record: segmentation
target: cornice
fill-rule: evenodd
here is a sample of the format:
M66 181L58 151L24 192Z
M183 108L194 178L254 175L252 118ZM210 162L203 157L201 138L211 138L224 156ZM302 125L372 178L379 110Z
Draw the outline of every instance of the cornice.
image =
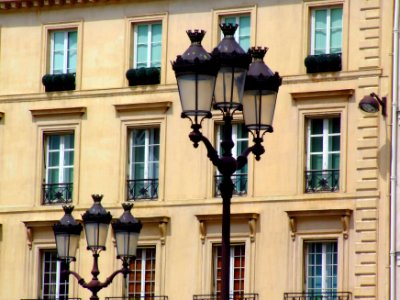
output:
M309 100L325 98L333 98L338 97L347 98L351 97L354 93L354 89L340 89L338 90L329 90L315 91L295 92L291 93L292 99L295 100Z
M94 98L117 97L121 97L143 95L155 95L160 94L177 92L178 90L176 84L170 84L168 85L161 85L156 88L152 89L140 88L115 88L107 89L85 90L62 92L57 92L22 94L0 95L0 104L4 103L27 102L45 101L68 100L77 100Z
M115 104L114 106L117 113L127 113L141 111L152 111L159 110L163 112L161 113L165 113L172 105L172 101L160 101L156 102L147 102L139 103L119 104Z
M67 108L60 108L40 109L34 109L30 110L32 115L34 118L47 117L56 117L66 115L77 115L82 116L86 111L86 107L71 107Z
M47 9L68 8L79 7L100 4L117 3L122 1L97 0L0 0L0 12L9 12L10 10L19 11L29 9Z

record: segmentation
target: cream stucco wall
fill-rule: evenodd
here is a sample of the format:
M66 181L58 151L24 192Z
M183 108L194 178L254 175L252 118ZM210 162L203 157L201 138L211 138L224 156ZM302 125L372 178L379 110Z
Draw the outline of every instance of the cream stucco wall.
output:
M91 193L104 194L103 204L117 218L122 212L120 205L125 199L127 132L133 126L159 125L161 130L159 199L155 201L136 201L133 214L145 223L140 243L157 245L156 294L167 295L170 300L191 299L193 294L210 294L211 245L220 239L221 199L213 197L213 168L208 160L204 145L195 150L188 138L190 123L180 118L181 111L175 78L170 63L189 46L186 29L205 29L207 33L202 44L209 52L219 42L218 19L223 14L250 13L252 22L251 45L270 47L265 60L271 69L280 73L284 81L279 91L274 123L274 133L265 137L266 152L259 163L249 157L249 180L247 196L233 198L232 241L246 241L246 292L258 293L260 299L283 299L284 292L299 292L303 290L302 252L304 240L312 238L339 240L339 290L352 292L354 299L388 299L389 169L390 117L383 118L380 114L368 115L358 109L359 99L373 91L382 96L390 96L390 70L392 6L385 0L355 0L213 1L133 1L109 2L95 1L59 2L35 1L0 2L0 111L4 114L0 122L0 300L8 300L39 297L39 250L55 246L50 226L62 216L61 206L41 206L41 184L43 176L43 132L74 129L75 135L74 214L77 219L92 204ZM341 114L341 153L340 192L304 194L305 144L305 120L307 116ZM309 8L318 5L343 5L343 68L342 72L307 75L303 61L308 52ZM157 19L163 22L161 85L129 87L124 74L130 65L131 43L131 23ZM46 93L40 79L48 70L48 30L70 27L78 28L77 87L75 91ZM109 235L107 251L100 254L100 271L102 280L120 265L115 259L115 248ZM72 267L86 278L90 278L91 259L82 235L77 261ZM122 295L122 277L100 293L101 297ZM71 296L87 299L89 295L72 278ZM216 117L203 123L203 133L213 140Z

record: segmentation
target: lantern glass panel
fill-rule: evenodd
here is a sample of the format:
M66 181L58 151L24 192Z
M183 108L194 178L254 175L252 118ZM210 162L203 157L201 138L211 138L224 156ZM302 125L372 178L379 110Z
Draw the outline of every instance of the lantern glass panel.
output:
M115 232L116 243L117 247L117 255L120 257L132 257L136 256L136 253L139 236L139 233L134 232L118 231L119 232Z
M275 108L277 93L273 91L265 90L249 90L244 92L243 105L243 112L245 124L249 130L261 130L266 129L270 126L272 126L273 119Z
M88 247L92 250L105 249L106 240L109 226L109 224L101 223L86 223L84 225L87 243Z
M56 236L56 244L58 256L61 259L66 259L70 258L74 259L76 255L76 251L78 247L79 241L80 236L75 234L59 233Z
M229 67L221 67L218 73L216 83L214 94L216 103L221 104L225 107L231 107L231 103L237 104L242 103L243 93L245 80L247 71L246 69Z
M177 81L179 89L180 98L183 112L185 112L189 115L196 115L200 112L209 112L211 109L212 97L214 89L215 83L215 76L208 75L194 74L189 74L177 77Z

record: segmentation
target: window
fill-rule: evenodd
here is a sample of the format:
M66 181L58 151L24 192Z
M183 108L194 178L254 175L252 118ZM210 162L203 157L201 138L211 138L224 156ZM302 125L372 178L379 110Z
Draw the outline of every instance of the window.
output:
M57 260L57 252L54 250L46 250L41 252L41 263L42 267L41 272L41 299L49 299L68 300L69 282L68 276L61 276L61 262Z
M135 129L130 130L129 155L129 178L127 182L127 200L146 199L153 199L158 198L158 185L159 163L160 133L159 128Z
M311 22L311 55L325 54L342 53L342 7L334 7L336 8L313 9L311 12L312 19Z
M330 192L337 191L339 187L340 147L340 117L334 117L330 118L312 118L308 119L307 132L307 160L306 183L306 192Z
M151 23L149 24L138 24L134 25L134 39L133 68L144 68L155 67L160 68L161 64L161 57L162 35L162 27L161 23Z
M307 294L322 295L336 294L337 292L338 255L337 246L337 241L319 242L305 242L305 278L306 290ZM334 298L327 297L326 299L332 299Z
M156 255L156 247L147 247L145 248L137 248L137 254L136 259L130 263L130 268L132 272L129 275L127 279L127 295L129 299L138 297L143 299L148 296L154 296L155 292L155 277Z
M236 157L240 155L248 146L248 133L246 128L244 124L232 124L232 137L234 144L232 151L233 156ZM246 164L242 169L238 170L232 175L232 179L234 184L234 195L247 195L247 190L248 168ZM222 155L223 153L221 147L221 143L224 129L223 125L218 125L217 128L217 142L216 140L218 154ZM215 193L218 197L220 193L218 187L222 179L222 175L217 171L215 178Z
M73 30L61 31L51 31L51 42L50 65L50 74L57 74L76 73L77 55L77 30Z
M231 245L230 252L230 286L230 294L234 296L233 299L239 299L239 296L244 294L245 272L245 243L241 244ZM214 245L213 248L213 293L219 296L221 292L222 258L222 249L221 245Z
M46 204L72 202L73 182L74 158L74 133L64 133L62 134L47 134L44 139L45 143L45 182L43 185L43 203Z
M238 24L239 26L235 33L235 39L246 52L250 47L250 15L238 15L236 16L226 16L221 19L222 23L233 24Z

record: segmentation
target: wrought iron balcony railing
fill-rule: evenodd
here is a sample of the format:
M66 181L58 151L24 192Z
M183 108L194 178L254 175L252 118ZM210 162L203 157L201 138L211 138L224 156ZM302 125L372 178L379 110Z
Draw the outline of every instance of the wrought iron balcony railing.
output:
M352 295L351 292L326 292L322 293L284 293L284 300L351 300Z
M142 296L134 296L116 297L105 297L105 300L168 300L168 296L164 296L148 295L144 295Z
M339 170L315 170L305 171L305 193L328 192L335 192L339 190Z
M258 300L258 294L254 293L233 293L235 294L231 294L229 298L231 300ZM209 295L195 295L193 296L193 300L221 300L221 295L219 294L211 294Z
M42 186L43 204L59 204L68 203L72 202L73 187L73 183L53 183L51 184L43 184Z
M236 174L234 174L231 176L234 186L233 196L242 196L247 194L247 185L248 177L247 173L240 173ZM221 183L222 179L222 175L215 175L215 197L219 197L221 194L220 195L219 184Z
M159 184L158 178L156 179L143 179L131 180L127 180L127 200L150 199L157 199L158 197L158 182Z

